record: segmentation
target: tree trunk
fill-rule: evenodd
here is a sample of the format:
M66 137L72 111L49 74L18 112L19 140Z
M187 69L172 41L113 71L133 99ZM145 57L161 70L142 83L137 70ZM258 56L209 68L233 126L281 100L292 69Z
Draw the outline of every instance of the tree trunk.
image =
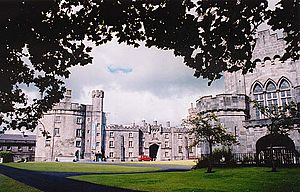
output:
M209 151L208 166L207 173L212 173L212 159L213 161L212 156L212 143L209 143Z
M272 168L272 172L276 172L277 171L276 162L274 158L273 147L273 136L271 139L270 151L271 149L271 158Z

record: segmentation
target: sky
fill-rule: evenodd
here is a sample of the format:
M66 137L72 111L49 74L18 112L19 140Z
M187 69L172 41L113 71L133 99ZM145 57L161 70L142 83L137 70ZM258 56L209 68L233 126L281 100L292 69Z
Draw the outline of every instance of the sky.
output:
M104 45L94 48L92 54L93 58L93 64L86 66L77 66L71 69L71 76L66 82L67 88L72 90L73 101L85 104L91 104L91 91L97 89L105 91L104 106L104 110L108 115L108 124L123 124L128 125L132 123L140 124L143 119L150 123L155 120L164 125L167 121L171 121L171 125L176 126L180 126L183 118L187 117L187 111L193 101L194 102L201 96L211 94L213 95L224 92L223 80L216 80L209 88L208 81L200 78L198 79L193 76L193 70L185 66L181 57L175 57L171 51L160 50L156 48L147 48L142 45L138 48L117 43L115 39L113 41Z
M208 86L208 81L201 78L195 78L193 75L194 71L186 66L185 66L181 57L175 57L172 51L160 50L156 48L147 48L142 45L138 48L117 43L116 39L106 44L97 47L93 46L92 55L94 59L92 64L85 66L78 66L71 68L71 77L65 81L67 89L72 89L72 101L84 104L91 104L91 94L92 90L103 90L105 94L104 103L104 110L107 114L108 120L107 124L121 124L128 125L134 123L140 125L143 119L150 123L155 120L164 125L170 120L172 126L180 126L183 120L187 115L192 102L195 105L196 100L205 95L216 95L224 92L224 79L215 81L211 86ZM278 0L271 0L269 5L273 9ZM30 98L37 97L36 92L27 92ZM265 23L258 28L261 30L268 28Z
M77 66L71 69L71 76L66 82L67 88L72 90L73 101L85 104L91 104L91 91L97 89L105 91L104 106L104 110L107 114L108 118L108 124L123 124L128 125L133 123L140 124L143 119L150 123L155 120L164 125L167 121L171 121L171 126L180 126L183 118L187 116L191 104L204 95L215 95L224 92L224 83L223 79L215 81L211 86L208 86L208 81L201 78L196 79L193 75L193 70L185 66L181 57L175 57L172 51L160 50L156 48L147 48L142 45L138 49L124 44L118 44L116 40L98 47L94 47L92 54L93 58L93 64L86 66ZM278 0L271 0L269 5L273 9ZM267 28L265 23L260 28L260 30Z

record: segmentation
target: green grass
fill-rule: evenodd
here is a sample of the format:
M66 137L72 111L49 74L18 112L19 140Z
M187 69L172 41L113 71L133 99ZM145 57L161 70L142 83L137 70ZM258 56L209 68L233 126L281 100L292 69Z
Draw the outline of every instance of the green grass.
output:
M191 191L206 192L217 191L221 192L229 191L245 192L249 191L254 192L283 192L300 191L300 168L291 168L279 169L279 172L270 172L270 168L259 168L256 167L252 168L233 168L215 169L216 172L211 174L205 173L206 169L203 169L185 172L155 173L124 175L90 175L71 177L73 179L99 184L137 190L150 191L176 191L193 192Z
M141 167L131 167L101 164L89 164L73 163L51 162L28 162L24 163L6 163L2 165L4 165L12 167L17 168L36 171L41 171L62 172L99 172L103 173L120 172L138 172L155 170L159 170L159 168Z
M37 189L24 184L10 178L4 175L0 174L0 192L39 192L39 190Z
M149 161L133 162L126 162L124 163L135 164L151 164L168 165L173 165L188 166L192 166L196 165L196 161L194 160L174 160L170 161Z

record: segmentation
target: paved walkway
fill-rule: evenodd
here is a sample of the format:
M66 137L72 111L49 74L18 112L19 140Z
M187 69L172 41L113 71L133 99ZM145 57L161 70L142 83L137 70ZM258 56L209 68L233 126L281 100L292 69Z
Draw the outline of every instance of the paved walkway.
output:
M86 182L73 180L66 177L83 175L102 174L137 174L153 172L167 172L182 171L186 171L190 170L190 166L177 166L169 165L147 164L141 164L109 163L100 163L102 164L117 165L124 166L147 167L152 167L161 168L161 170L140 172L133 172L111 173L84 173L80 172L76 173L66 172L50 172L32 171L14 168L6 166L0 164L0 173L25 184L46 192L94 192L98 191L113 192L131 192L135 190L132 190L119 188L101 185L98 185Z

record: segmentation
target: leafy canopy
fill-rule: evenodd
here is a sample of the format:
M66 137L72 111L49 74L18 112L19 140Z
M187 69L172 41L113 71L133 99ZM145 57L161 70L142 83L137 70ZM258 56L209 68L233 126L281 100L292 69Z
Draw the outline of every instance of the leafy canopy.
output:
M32 130L37 124L38 119L62 98L65 90L63 80L69 77L70 73L69 68L76 65L86 65L92 63L91 47L86 46L86 42L90 41L98 45L104 44L116 37L119 43L124 43L137 47L143 41L148 48L153 46L165 50L173 50L176 56L182 56L186 65L194 69L196 77L203 77L212 81L221 77L223 71L235 71L240 69L245 73L252 70L255 65L251 60L253 49L255 45L254 35L258 26L266 20L274 30L281 29L288 35L284 38L287 42L286 53L283 58L299 59L299 5L297 0L280 0L275 10L269 10L267 0L201 0L197 1L185 0L64 0L46 0L40 1L24 0L0 1L0 4L0 97L0 120L1 126L12 128L19 128L24 126ZM39 92L41 97L30 102L24 91L28 88Z
M191 115L188 119L184 120L184 124L191 128L190 132L194 137L194 142L193 146L201 142L207 142L212 145L215 144L229 145L234 144L236 141L236 137L227 132L226 128L220 122L217 117L214 113L208 113L204 114L198 113L197 114Z

